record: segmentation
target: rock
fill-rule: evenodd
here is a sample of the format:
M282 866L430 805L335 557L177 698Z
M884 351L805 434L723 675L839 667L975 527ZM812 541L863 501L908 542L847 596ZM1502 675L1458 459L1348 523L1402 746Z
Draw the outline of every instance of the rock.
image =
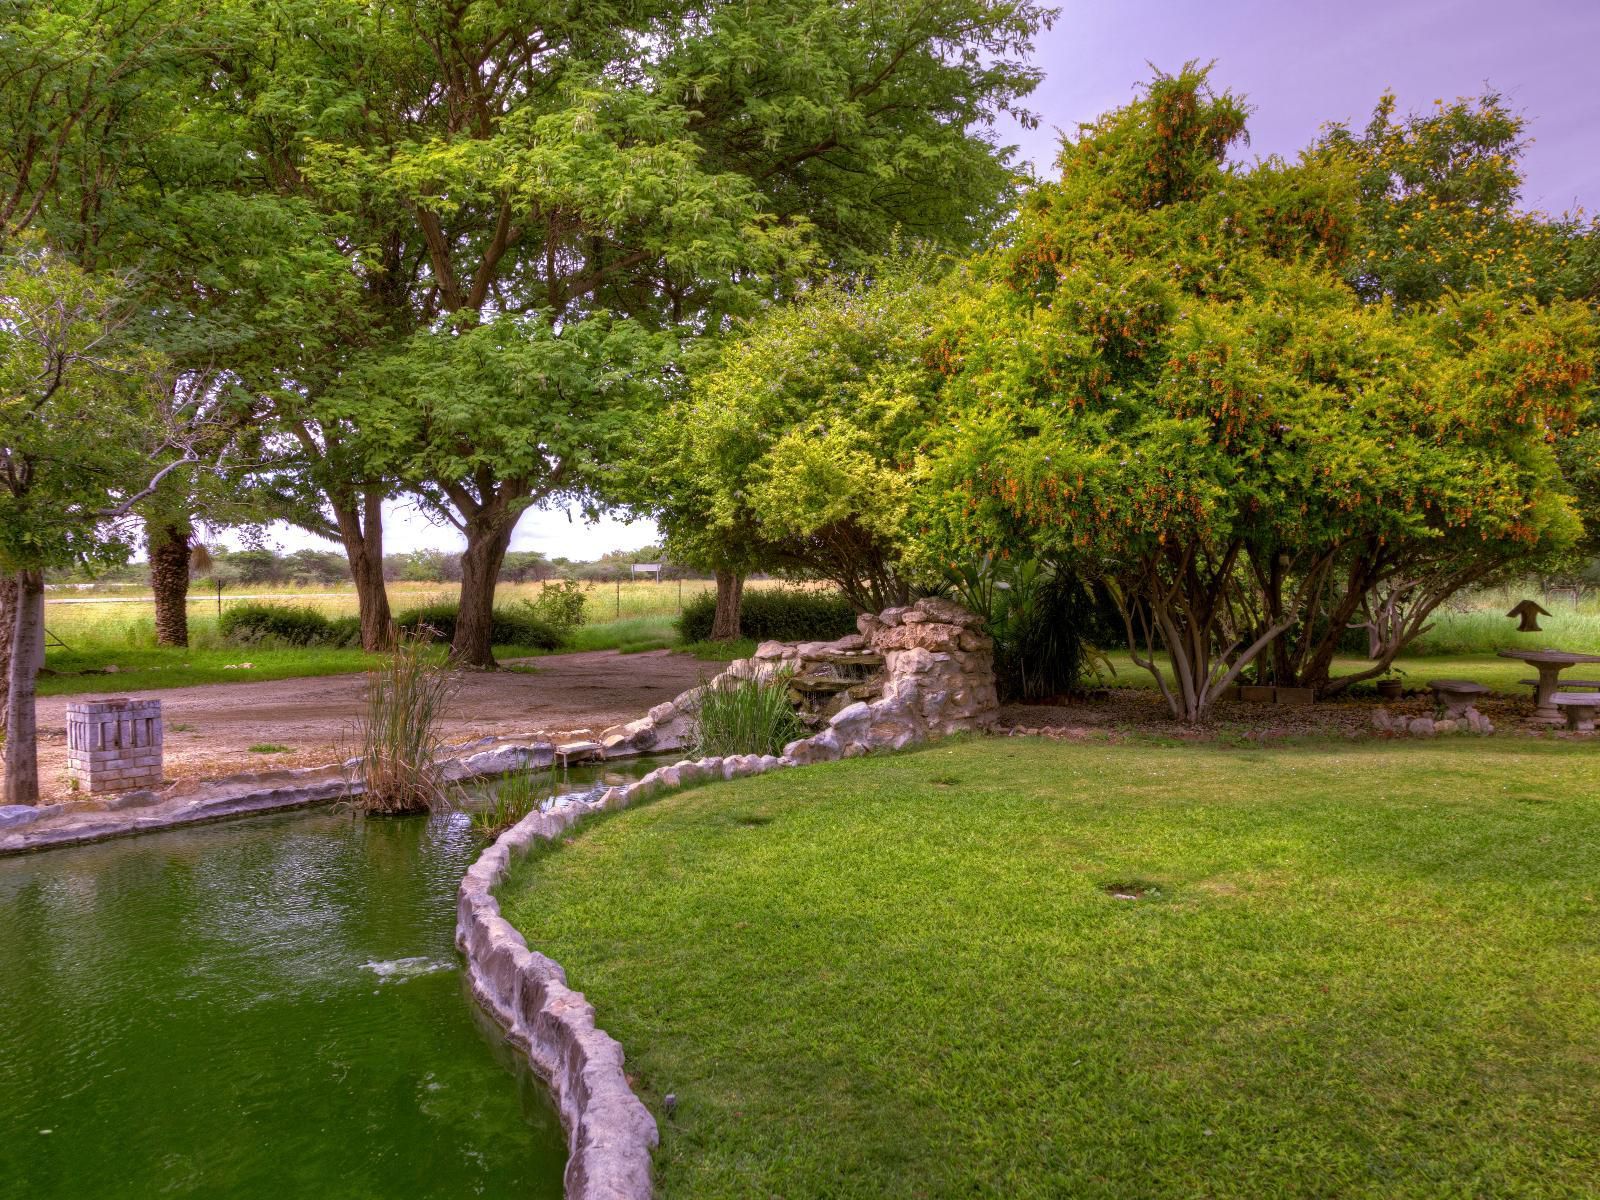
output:
M1434 722L1434 732L1438 734L1448 734L1457 732L1458 728L1458 722L1454 719L1446 718L1437 720Z
M1371 723L1376 730L1383 732L1391 732L1394 727L1394 721L1390 713L1385 709L1380 707L1373 712Z
M983 634L971 629L964 629L959 636L957 643L959 648L963 651L979 653L992 653L993 645L993 639L987 635Z
M908 606L885 608L878 616L879 621L886 626L899 626L904 615L909 610Z
M1421 717L1411 719L1407 726L1407 730L1412 736L1431 737L1435 732L1435 724L1432 718Z
M753 657L758 660L767 660L785 657L789 652L789 648L786 644L775 641L767 641L759 644Z
M927 597L917 601L912 608L930 620L942 623L978 629L983 623L982 619L953 601L938 597Z
M849 705L833 716L829 723L833 727L856 725L864 725L872 718L872 710L866 702L858 701Z
M843 755L843 744L837 732L831 728L811 738L791 743L784 748L784 757L799 765L803 765L836 760Z
M654 724L658 725L670 719L677 712L676 701L666 701L651 708L647 714L650 721Z
M13 805L0 806L0 828L11 828L29 824L37 820L53 806Z

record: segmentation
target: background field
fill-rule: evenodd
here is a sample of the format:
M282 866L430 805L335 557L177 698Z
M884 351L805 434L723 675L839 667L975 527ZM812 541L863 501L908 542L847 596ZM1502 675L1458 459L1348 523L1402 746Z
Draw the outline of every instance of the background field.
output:
M105 691L109 687L127 691L215 682L240 682L361 672L372 667L371 657L353 648L248 646L227 645L218 634L217 597L201 583L191 590L189 608L190 644L187 648L156 647L153 608L147 590L127 589L119 596L54 587L46 597L46 624L51 636L38 692L45 696ZM686 580L659 583L586 584L586 623L574 632L569 649L638 652L676 645L675 619L683 604L715 587L711 580ZM222 608L254 600L317 608L329 617L356 613L358 607L352 588L278 586L251 586L223 592ZM456 598L457 588L447 584L391 583L388 589L393 612ZM497 589L497 606L506 607L537 597L543 584L504 584ZM724 659L749 649L742 643L729 647L689 647L703 656ZM533 657L547 652L530 647L496 646L498 659ZM748 583L749 588L781 586L777 580ZM113 667L114 683L106 678L106 667Z
M123 689L359 672L370 667L370 657L353 649L246 647L224 645L217 632L217 597L200 581L190 593L191 646L180 651L155 647L153 607L145 590L80 592L67 587L50 590L45 616L52 640L39 690L45 695L105 690L104 667L115 666ZM1421 686L1433 678L1472 678L1502 691L1521 694L1518 681L1530 675L1526 665L1494 656L1497 649L1553 647L1600 655L1600 598L1544 595L1519 588L1477 594L1438 614L1433 627L1399 663L1408 686ZM710 579L663 582L586 583L586 624L575 632L570 649L640 651L676 645L674 620L684 603L715 588ZM251 586L223 592L222 607L252 599L314 607L332 617L357 611L353 589L309 586ZM388 585L393 611L456 598L453 584L399 582ZM1521 634L1503 613L1525 595L1534 595L1553 615L1541 619L1542 633ZM1110 653L1118 673L1104 681L1117 686L1150 687L1150 676L1134 667L1125 652ZM497 604L508 607L538 596L542 583L504 584L497 589ZM728 658L749 649L739 643L731 648L694 647L702 656ZM497 657L531 657L542 652L529 647L497 647ZM1365 660L1354 656L1340 661L1337 672L1360 670ZM749 588L788 586L778 581L757 580ZM248 674L238 664L249 662Z

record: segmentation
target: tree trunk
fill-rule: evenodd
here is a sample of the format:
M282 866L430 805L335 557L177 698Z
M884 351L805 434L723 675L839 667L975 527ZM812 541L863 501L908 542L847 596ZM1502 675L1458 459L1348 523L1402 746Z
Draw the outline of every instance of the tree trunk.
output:
M372 488L358 495L353 493L329 498L357 592L363 650L380 651L391 647L393 637L392 618L383 576L383 556L382 493Z
M450 654L451 661L458 665L489 669L497 665L492 654L492 628L495 585L516 524L507 515L505 501L497 499L469 518L466 528L468 545L461 558L462 577L456 628Z
M17 574L7 699L7 737L5 755L5 799L8 804L36 805L39 801L35 701L36 680L44 649L44 593L42 572L22 571Z
M9 694L9 676L18 587L17 578L13 575L0 576L0 734L6 729L9 716L7 698Z
M154 601L157 646L188 646L187 598L190 582L191 529L187 521L165 521L146 526L151 584Z
M715 574L716 582L716 604L714 618L709 637L713 641L733 641L739 638L743 586L745 581L744 574L728 570L718 569Z

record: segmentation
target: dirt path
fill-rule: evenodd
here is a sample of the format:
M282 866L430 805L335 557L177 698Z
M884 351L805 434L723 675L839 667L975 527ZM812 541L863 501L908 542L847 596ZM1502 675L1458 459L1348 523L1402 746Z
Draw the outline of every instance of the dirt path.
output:
M271 767L310 766L337 761L353 752L354 725L360 710L363 676L350 675L117 693L163 701L166 774L168 780L202 778ZM612 650L524 659L511 670L463 673L442 733L448 743L489 735L556 734L588 729L596 733L607 726L640 717L651 707L682 692L716 671L719 666L667 651L620 655ZM66 797L65 708L74 697L49 697L38 702L40 787L51 798ZM288 746L287 752L251 752L250 746Z

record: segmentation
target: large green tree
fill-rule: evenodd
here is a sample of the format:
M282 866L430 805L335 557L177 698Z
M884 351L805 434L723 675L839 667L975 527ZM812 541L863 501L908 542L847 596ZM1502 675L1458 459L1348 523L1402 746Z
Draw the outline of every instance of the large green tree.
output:
M653 452L643 456L671 497L656 508L673 557L719 570L719 579L756 568L831 580L863 611L907 602L912 582L904 560L912 501L914 455L924 433L933 376L924 359L942 293L929 262L881 262L876 277L848 276L809 287L794 303L774 307L729 339L695 372L690 392L659 421Z
M1088 127L1063 149L1061 181L1035 191L1004 245L979 271L987 279L939 340L947 418L935 431L925 498L931 544L947 553L997 549L1047 556L1104 581L1122 606L1131 646L1180 719L1197 720L1237 675L1276 645L1295 679L1325 671L1344 619L1375 600L1387 606L1389 658L1436 605L1461 586L1545 561L1570 547L1578 529L1550 444L1587 405L1595 334L1586 310L1487 287L1405 311L1386 298L1364 303L1341 273L1358 243L1356 175L1328 158L1229 168L1226 153L1244 133L1244 106L1193 69L1157 79L1140 100Z
M366 288L388 287L398 298L385 311L410 328L381 348L415 379L440 357L430 338L455 345L476 321L508 333L550 330L561 339L589 319L701 337L817 267L854 269L888 246L898 226L917 236L972 238L999 214L1011 176L986 127L1032 87L1038 75L1023 61L1034 31L1051 13L1031 0L960 0L844 6L817 0L589 5L559 11L520 0L422 0L338 10L306 0L274 6L231 73L233 90L250 97L254 142L279 187L356 220L340 244ZM421 387L368 396L361 418L320 425L304 441L326 463L372 420L389 432L375 444L354 447L372 480L391 478L439 507L467 536L467 560L487 564L502 557L518 516L531 504L605 492L611 475L527 470L528 430L500 398L472 388L491 407L457 426L457 445L445 456L428 442L434 396ZM456 660L487 666L492 572L464 573ZM302 384L296 394L321 417L323 396L349 396L354 382ZM390 435L405 429L423 436L408 447ZM552 446L570 431L548 427Z

